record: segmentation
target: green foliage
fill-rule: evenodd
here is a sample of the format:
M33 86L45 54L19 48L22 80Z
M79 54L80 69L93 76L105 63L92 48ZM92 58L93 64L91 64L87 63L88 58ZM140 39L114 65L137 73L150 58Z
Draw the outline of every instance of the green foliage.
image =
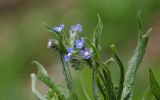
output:
M99 41L102 33L103 25L99 14L97 14L98 18L98 23L95 29L94 28L93 40L94 46L99 49Z
M46 71L43 66L39 63L35 61L34 62L37 66L38 67L38 71L37 78L47 85L50 89L47 95L48 96L43 96L36 88L36 78L35 74L31 74L32 80L32 90L34 94L38 99L43 100L75 100L82 99L84 98L79 98L79 94L77 94L77 90L75 88L74 84L70 70L69 65L75 65L74 67L80 71L81 71L83 67L89 66L90 69L92 73L92 86L92 95L94 99L95 100L101 100L103 96L103 100L132 100L133 87L136 74L137 71L140 65L144 55L148 41L148 34L150 33L151 29L148 30L146 34L143 34L142 23L140 19L140 11L138 14L138 42L135 51L133 55L129 61L127 71L125 76L124 67L122 61L115 46L116 45L111 45L111 49L114 57L114 60L112 57L104 62L100 61L100 52L101 52L99 44L100 38L102 33L103 25L100 17L98 14L98 23L94 31L93 37L91 43L87 36L83 33L85 39L85 43L88 43L89 47L92 51L92 54L90 59L84 59L79 55L75 55L72 57L77 58L69 62L66 61L64 57L67 52L67 48L71 46L72 48L74 43L72 38L74 38L75 38L76 30L73 36L74 36L70 39L66 36L64 32L57 32L50 26L45 25L46 29L53 34L58 42L56 45L58 49L62 63L62 68L66 83L68 89L65 89L55 83L48 75ZM160 99L160 87L153 74L151 70L149 70L150 77L150 87L145 93L143 99L146 100L153 100L153 95L158 100ZM115 87L115 83L113 83L111 74L109 68L112 65L109 63L117 61L120 71L119 85ZM86 100L92 100L88 94L85 88L85 86L83 82L83 77L82 75L80 81L81 85L81 89ZM85 47L82 47L81 51L83 51ZM80 64L76 65L78 61ZM78 69L79 67L80 65L80 69ZM73 51L76 52L78 51Z
M132 98L133 87L134 81L136 74L137 71L140 65L144 55L148 41L148 34L150 33L151 29L148 30L146 34L142 34L142 27L140 19L140 15L139 14L141 13L138 13L138 24L139 28L138 33L138 43L136 47L135 51L128 64L128 68L126 74L124 83L124 87L122 95L122 99L127 100Z
M37 79L35 74L31 74L32 86L32 91L34 95L35 95L38 100L45 100L47 99L43 96L42 95L36 88L36 85Z
M149 76L150 84L150 88L151 92L157 100L160 100L160 86L155 78L153 73L151 69L149 69Z
M150 87L148 88L147 89L144 94L143 99L144 100L156 100L152 94L151 91Z
M95 27L92 40L93 46L92 47L94 51L95 49L96 57L98 60L100 57L100 48L99 41L102 34L102 32L103 26L102 21L99 14L97 14L98 20L97 26Z
M44 68L43 65L42 65L39 63L35 61L34 62L32 62L36 64L38 68L38 72L37 76L39 80L40 80L45 84L53 91L55 91L53 92L57 94L56 95L59 99L66 100L67 100L68 97L69 99L69 91L68 90L63 88L58 85L48 76L47 72ZM36 83L36 79L35 74L31 74L32 78L32 84L33 82L32 87L35 87L36 86L35 81ZM41 100L47 100L43 98L45 97L42 97L40 93L37 91L33 92L35 93L37 97Z
M118 90L117 99L118 100L122 99L121 98L122 93L123 89L124 79L124 68L121 60L116 49L115 45L111 45L112 51L117 62L119 66L121 74L120 77Z
M114 89L114 85L113 85L111 76L110 72L108 68L108 66L107 66L102 63L100 63L100 66L101 67L97 68L97 74L98 72L97 77L97 82L102 94L103 94L104 98L107 97L106 99L108 100L112 100L110 99L115 100L116 100L116 95ZM107 93L104 93L105 92Z

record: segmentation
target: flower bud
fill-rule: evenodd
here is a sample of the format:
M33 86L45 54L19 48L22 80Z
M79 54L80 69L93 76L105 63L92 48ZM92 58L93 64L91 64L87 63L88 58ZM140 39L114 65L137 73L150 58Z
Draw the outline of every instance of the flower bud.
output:
M47 48L50 48L55 50L56 52L58 49L58 41L54 39L48 39Z

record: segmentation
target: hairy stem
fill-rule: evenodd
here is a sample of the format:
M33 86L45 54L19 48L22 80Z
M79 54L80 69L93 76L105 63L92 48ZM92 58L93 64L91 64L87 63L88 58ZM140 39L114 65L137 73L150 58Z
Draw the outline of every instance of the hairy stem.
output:
M64 60L64 55L60 54L61 59L63 66L62 65L63 71L63 75L64 73L66 83L69 90L71 94L73 94L76 98L76 100L79 99L77 97L77 93L76 95L75 90L73 85L73 81L71 75L71 74L68 63Z
M96 69L98 64L94 64L96 65L92 67L94 68L91 70L93 70L92 75L92 85L94 98L96 100L100 100L100 98L98 94L98 87L96 81Z

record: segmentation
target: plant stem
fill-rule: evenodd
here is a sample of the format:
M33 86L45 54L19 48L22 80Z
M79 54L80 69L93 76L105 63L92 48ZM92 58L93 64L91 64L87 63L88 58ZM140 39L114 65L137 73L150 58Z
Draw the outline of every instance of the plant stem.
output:
M100 98L98 94L98 87L96 81L96 69L98 64L96 62L94 67L93 65L93 69L91 70L93 70L92 75L92 87L93 85L92 89L93 87L93 91L94 99L96 100L100 100Z
M73 94L76 98L76 100L78 99L76 94L75 91L73 84L73 80L72 79L71 74L68 63L64 60L64 55L60 53L60 55L63 66L62 65L63 71L63 75L64 73L66 83L69 90L71 94Z

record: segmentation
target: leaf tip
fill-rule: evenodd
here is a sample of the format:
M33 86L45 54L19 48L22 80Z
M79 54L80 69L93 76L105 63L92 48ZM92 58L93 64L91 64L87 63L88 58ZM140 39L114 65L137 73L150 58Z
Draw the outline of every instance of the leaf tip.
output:
M115 44L113 44L109 46L112 48L115 48Z
M148 37L152 30L152 28L149 28L147 32L145 32L147 33L143 35L144 38Z

